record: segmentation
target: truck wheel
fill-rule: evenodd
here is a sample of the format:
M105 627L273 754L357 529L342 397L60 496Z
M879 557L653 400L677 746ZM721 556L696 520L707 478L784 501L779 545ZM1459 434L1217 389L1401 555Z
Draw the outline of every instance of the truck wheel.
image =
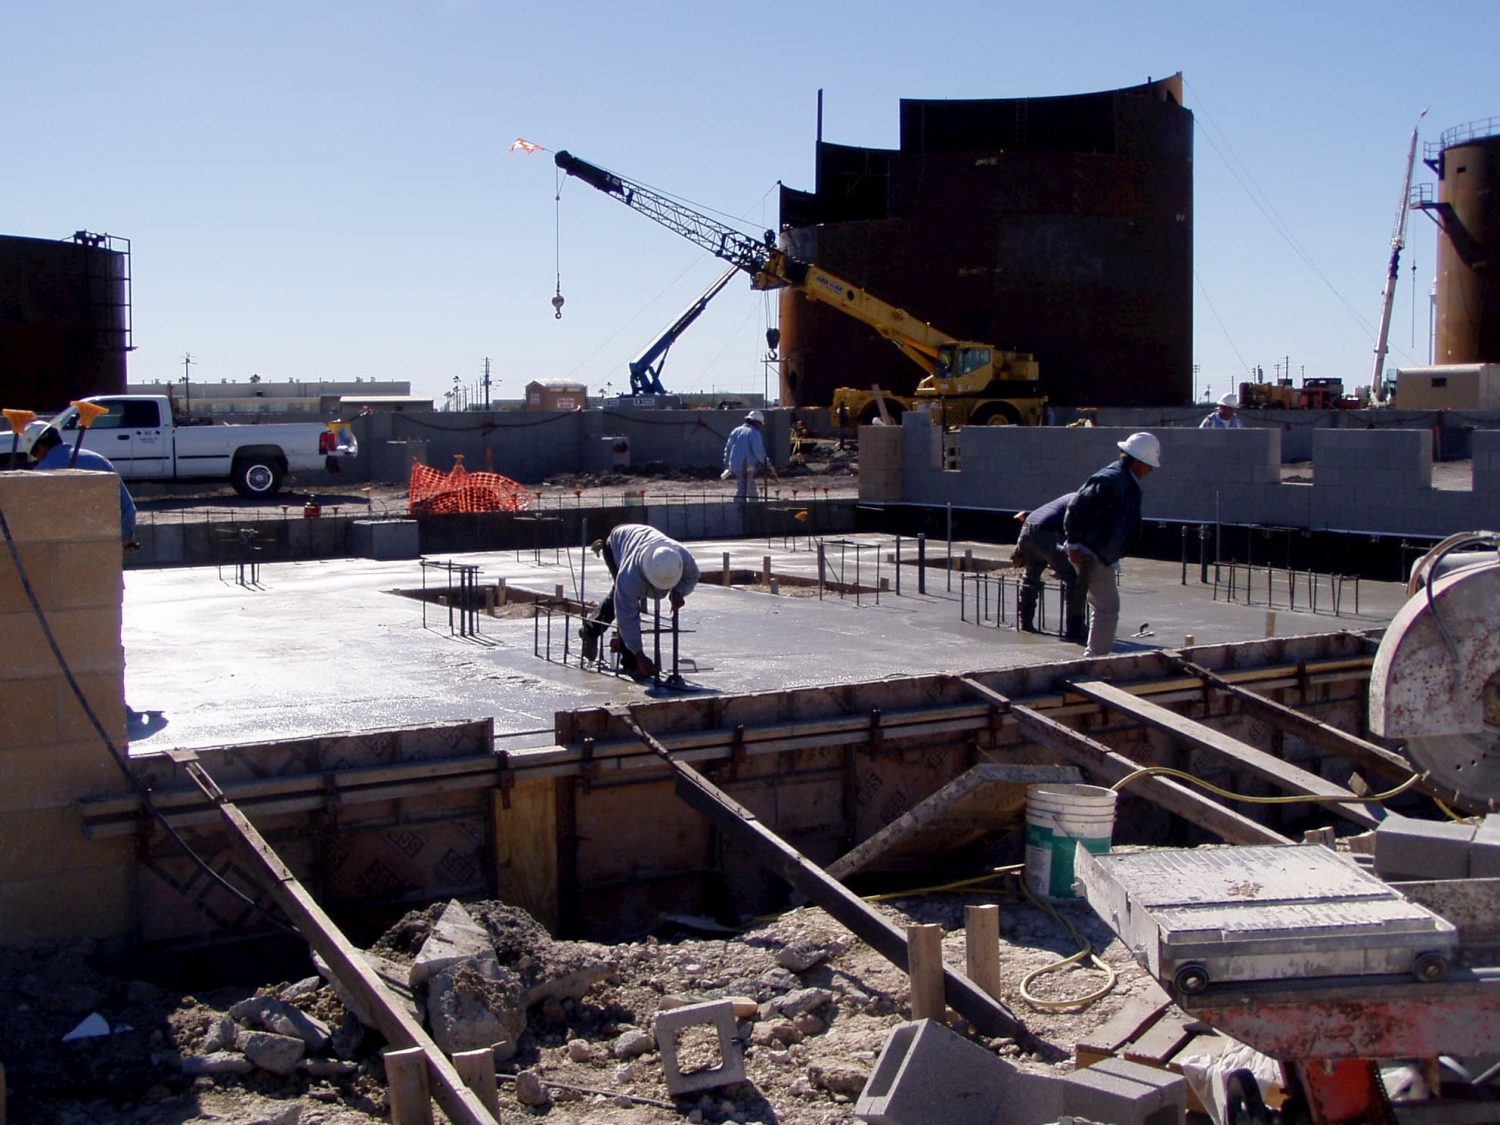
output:
M231 479L234 489L243 497L251 499L263 499L275 496L280 489L283 475L279 464L269 458L251 457L234 463Z
M1021 425L1020 414L1009 403L998 402L982 404L970 417L969 425L988 425L992 426Z

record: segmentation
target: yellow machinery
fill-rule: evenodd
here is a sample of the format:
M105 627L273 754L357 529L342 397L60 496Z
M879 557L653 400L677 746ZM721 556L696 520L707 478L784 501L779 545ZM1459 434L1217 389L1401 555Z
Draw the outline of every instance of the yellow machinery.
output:
M960 340L814 265L793 259L778 246L772 231L758 240L657 192L562 151L554 156L558 168L641 212L751 276L754 290L794 288L808 298L838 309L875 329L927 373L913 396L882 395L886 413L892 417L918 407L931 409L935 419L953 427L968 424L1041 424L1046 401L1037 387L1038 366L1031 354L1005 351L988 344ZM835 421L842 425L868 424L881 415L874 390L839 388L832 404Z

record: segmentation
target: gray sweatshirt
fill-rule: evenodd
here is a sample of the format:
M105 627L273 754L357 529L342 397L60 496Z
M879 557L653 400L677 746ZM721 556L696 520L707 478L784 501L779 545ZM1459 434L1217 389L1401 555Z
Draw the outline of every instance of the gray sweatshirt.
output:
M682 577L672 591L685 598L695 589L700 577L700 571L690 552L680 544L653 528L643 524L624 524L616 527L608 536L608 545L617 565L614 589L616 626L622 641L633 652L642 653L640 614L646 598L660 596L645 578L642 563L652 549L661 544L673 547L680 553L683 561Z

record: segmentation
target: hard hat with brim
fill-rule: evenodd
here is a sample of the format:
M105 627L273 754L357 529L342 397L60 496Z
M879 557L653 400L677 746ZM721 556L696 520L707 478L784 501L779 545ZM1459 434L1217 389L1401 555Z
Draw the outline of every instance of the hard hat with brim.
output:
M1236 395L1232 393L1225 393L1218 401L1217 405L1232 409L1236 409L1240 406Z
M1117 447L1131 457L1148 465L1153 468L1160 468L1160 442L1153 434L1142 432L1138 432L1117 443Z
M762 411L758 410L752 410L746 416L746 421L762 424L765 422L765 417Z
M649 584L656 589L665 592L674 588L681 579L684 567L679 549L663 543L652 548L643 561L642 568L644 576Z

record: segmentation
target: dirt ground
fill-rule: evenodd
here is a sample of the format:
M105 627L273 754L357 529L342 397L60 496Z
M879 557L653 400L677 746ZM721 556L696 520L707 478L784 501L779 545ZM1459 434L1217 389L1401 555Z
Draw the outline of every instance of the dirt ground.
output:
M602 947L615 971L575 1001L550 999L531 1008L515 1056L500 1064L502 1122L544 1117L561 1125L730 1121L802 1125L853 1121L853 1104L890 1029L909 1016L907 979L818 908L803 907L737 935L693 936L668 924L643 941ZM379 1035L352 1025L332 988L320 980L265 980L260 987L222 987L189 995L146 980L127 980L99 971L99 949L87 946L0 957L0 1058L8 1072L13 1123L184 1125L350 1125L384 1119L388 1111ZM1112 992L1085 1010L1036 1012L1018 994L1021 976L1076 950L1066 930L1040 910L1009 891L998 896L941 894L903 898L877 907L895 923L922 922L943 924L945 961L963 971L963 909L967 903L1000 902L1002 994L1029 1031L1030 1039L974 1037L976 1042L1030 1070L1066 1072L1076 1043L1147 985L1143 973L1084 904L1061 908L1120 976ZM668 996L678 1001L745 996L759 1005L753 1019L741 1023L747 1081L673 1104L663 1083L659 1051L644 1033ZM231 1005L257 994L282 997L339 1033L311 1066L284 1077L253 1067L247 1073L189 1077L182 1061L211 1053ZM439 906L404 919L375 948L391 957L410 956ZM1079 996L1095 990L1104 977L1091 969L1041 977L1032 988L1043 997ZM94 1010L107 1018L115 1034L71 1043L59 1042L71 1027ZM542 1081L545 1101L537 1107L519 1104L515 1076L524 1071ZM686 1035L679 1042L689 1060L717 1052ZM515 949L510 956L522 967L541 952ZM219 953L229 967L237 955Z

